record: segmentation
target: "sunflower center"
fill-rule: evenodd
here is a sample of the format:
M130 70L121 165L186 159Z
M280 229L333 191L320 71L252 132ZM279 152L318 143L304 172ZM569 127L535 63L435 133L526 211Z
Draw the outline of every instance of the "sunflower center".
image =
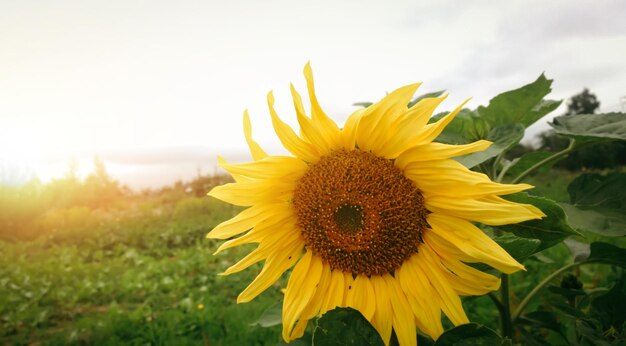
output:
M339 229L343 230L346 233L355 233L361 231L363 226L363 211L361 206L357 205L351 205L348 204L340 206L335 212L334 215L335 221Z
M297 184L294 194L293 202L301 231L308 249L324 259L334 269L371 276L394 272L405 260L418 251L418 247L422 239L422 234L427 227L426 217L427 213L421 191L395 167L392 161L360 150L339 150L323 157L316 163L311 166Z

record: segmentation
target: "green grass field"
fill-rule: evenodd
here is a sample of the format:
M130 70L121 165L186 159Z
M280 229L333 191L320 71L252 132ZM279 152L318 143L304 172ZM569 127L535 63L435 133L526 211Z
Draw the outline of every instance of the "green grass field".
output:
M245 253L236 249L222 256L212 256L218 244L204 238L209 229L237 213L234 208L207 197L195 197L179 188L145 197L132 197L111 208L103 209L74 206L47 210L29 223L33 227L37 227L40 234L33 239L23 239L7 230L3 230L4 239L12 235L11 240L0 240L0 344L33 345L81 344L194 345L255 345L276 344L279 339L279 330L250 326L266 308L280 299L280 289L272 289L250 304L235 305L236 296L254 276L256 269L251 269L232 278L217 275ZM12 211L14 215L30 211L23 207Z
M281 299L281 283L276 284L251 303L236 305L236 297L253 278L260 268L258 264L252 268L228 277L216 275L245 255L249 248L229 250L217 256L211 255L219 243L204 238L212 227L236 214L236 209L203 195L209 184L190 192L189 186L181 185L156 193L113 198L106 207L66 203L65 207L42 207L32 210L5 197L0 254L0 345L117 344L147 345L276 345L280 340L280 326L265 328L251 324L269 307ZM520 293L527 292L539 279L552 271L569 258L569 251L562 244L542 253L542 258L526 261L528 271L511 277L514 290ZM553 170L530 180L541 192L558 200L567 199L565 188L571 179L568 173ZM498 327L497 312L489 298L467 298L464 302L470 319L494 328ZM609 268L588 266L585 282L597 283L610 277ZM9 225L30 235L26 240L8 229ZM21 223L11 222L10 215L22 215ZM36 231L22 231L28 227L36 227Z

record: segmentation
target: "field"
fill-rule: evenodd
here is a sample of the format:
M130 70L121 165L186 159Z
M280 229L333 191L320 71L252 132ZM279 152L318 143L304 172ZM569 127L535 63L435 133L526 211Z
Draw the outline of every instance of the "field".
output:
M236 296L258 272L259 266L228 277L216 275L244 256L249 249L230 250L217 256L211 255L219 243L204 238L208 230L234 214L239 210L203 195L214 185L224 181L225 177L200 177L192 183L176 185L159 191L132 193L121 188L100 172L100 176L82 183L70 177L54 186L42 185L3 190L0 254L0 345L116 344L147 345L276 345L280 340L280 326L265 328L254 324L264 310L281 300L280 283L269 289L251 303L236 305ZM540 254L538 258L527 262L528 271L512 277L513 290L521 294L568 259L571 253L561 244ZM565 188L574 174L553 170L530 179L540 192L557 200L567 200ZM497 312L488 296L464 300L470 319L494 328L498 327ZM584 274L586 285L605 283L613 278L612 269L605 266L586 266ZM41 203L30 203L22 198L33 198ZM541 297L532 306L541 304Z

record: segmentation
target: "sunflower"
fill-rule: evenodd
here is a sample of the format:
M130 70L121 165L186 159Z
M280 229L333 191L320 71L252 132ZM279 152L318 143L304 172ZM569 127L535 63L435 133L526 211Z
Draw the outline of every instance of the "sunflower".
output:
M546 216L534 206L510 202L498 196L519 192L533 187L526 184L502 184L491 181L486 175L471 171L452 158L486 149L492 143L482 140L464 145L441 144L433 141L462 108L464 103L434 123L428 123L433 111L447 96L426 98L408 109L407 105L420 84L412 84L395 90L376 103L349 116L342 129L324 113L316 98L311 67L307 64L304 70L311 107L309 117L305 112L301 97L292 85L291 91L300 131L299 135L277 116L271 91L267 97L273 127L281 143L294 156L270 156L252 139L249 115L244 111L244 133L254 162L231 164L218 156L219 164L233 176L235 182L213 188L208 195L235 205L248 207L236 216L220 224L208 234L208 238L227 239L216 252L244 244L257 243L258 247L222 274L230 275L261 261L265 262L258 276L238 297L237 303L248 302L272 285L289 269L293 267L285 290L282 314L284 340L288 341L301 337L309 320L337 307L351 307L361 312L388 345L393 329L401 345L416 345L416 327L436 340L442 334L441 311L456 325L469 323L459 296L481 295L499 288L501 279L465 264L481 262L508 274L525 268L472 223L500 226Z

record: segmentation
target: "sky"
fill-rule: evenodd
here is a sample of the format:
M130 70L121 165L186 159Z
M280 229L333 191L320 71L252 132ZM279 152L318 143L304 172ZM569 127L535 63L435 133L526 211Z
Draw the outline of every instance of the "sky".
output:
M104 159L111 176L134 188L153 187L215 171L215 160L218 153L235 162L248 159L242 128L242 112L249 109L255 138L271 153L283 153L273 132L265 100L268 91L274 90L277 111L289 124L296 125L289 89L290 81L302 92L306 91L302 70L308 60L312 64L319 101L332 118L341 124L354 109L353 102L376 101L395 88L414 82L424 82L418 93L446 89L450 95L440 110L449 110L470 96L470 109L488 103L490 97L533 81L542 73L554 81L551 99L566 99L587 87L600 98L600 112L624 111L626 91L626 2L621 0L571 1L364 1L125 1L18 1L0 0L0 183L19 183L36 176L45 181L64 175L70 161L78 164L81 174L88 174L94 156ZM543 119L529 130L528 140L548 127ZM564 113L564 105L551 116Z

